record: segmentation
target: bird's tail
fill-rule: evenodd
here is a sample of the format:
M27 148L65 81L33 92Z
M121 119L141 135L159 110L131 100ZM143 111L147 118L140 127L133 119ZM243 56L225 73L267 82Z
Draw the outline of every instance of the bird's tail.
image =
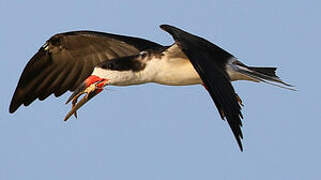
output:
M295 91L294 86L291 85L281 80L276 74L276 67L255 67L247 66L239 62L233 65L233 69L239 73L245 76L254 81L258 82L262 82L275 86Z

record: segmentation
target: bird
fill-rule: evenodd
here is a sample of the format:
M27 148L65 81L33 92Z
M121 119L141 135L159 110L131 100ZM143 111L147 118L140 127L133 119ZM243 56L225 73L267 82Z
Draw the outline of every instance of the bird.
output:
M170 34L174 40L173 45L165 46L142 38L95 31L72 31L55 34L41 46L37 53L32 57L25 67L21 75L10 104L9 112L14 113L22 104L28 107L35 99L44 100L53 93L57 98L69 90L73 92L66 103L72 102L72 108L66 116L65 121L73 115L77 118L77 110L83 105L102 91L108 85L125 86L147 83L155 83L174 86L182 86L199 84L204 86L215 104L221 119L226 120L232 131L240 150L243 151L242 141L243 137L241 128L243 116L241 110L243 103L230 82L238 80L246 80L256 82L263 82L291 90L295 90L293 86L281 80L276 74L276 67L261 67L247 66L229 52L203 38L171 25L164 24L159 27ZM78 102L78 98L84 94L86 95Z

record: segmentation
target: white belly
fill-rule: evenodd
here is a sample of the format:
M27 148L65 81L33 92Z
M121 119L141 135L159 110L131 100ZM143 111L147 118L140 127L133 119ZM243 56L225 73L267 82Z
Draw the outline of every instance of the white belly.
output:
M174 58L176 59L165 60L161 60L161 62L158 62L158 67L160 68L155 77L153 81L160 84L171 85L175 85L179 86L182 85L186 85L201 84L202 82L198 74L191 63L187 59L179 58Z

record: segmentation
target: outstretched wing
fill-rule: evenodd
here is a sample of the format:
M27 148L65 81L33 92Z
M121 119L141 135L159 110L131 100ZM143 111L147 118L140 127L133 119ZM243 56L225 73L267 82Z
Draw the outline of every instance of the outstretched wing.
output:
M15 91L10 105L9 112L13 114L23 103L26 107L37 98L43 100L53 93L58 97L68 90L73 91L84 79L90 75L97 64L106 60L116 58L138 54L140 51L151 48L163 47L156 43L138 38L99 32L87 31L73 31L54 35L47 41L31 59L27 64L23 71Z
M243 150L241 140L243 137L241 129L242 124L241 120L242 116L241 112L241 108L237 100L237 96L230 82L229 76L225 71L225 65L228 59L234 57L224 50L202 38L196 36L186 32L174 27L167 25L161 25L161 28L171 34L175 40L178 45L186 55L189 59L200 76L203 82L207 88L220 114L222 119L226 118L231 128L241 150Z

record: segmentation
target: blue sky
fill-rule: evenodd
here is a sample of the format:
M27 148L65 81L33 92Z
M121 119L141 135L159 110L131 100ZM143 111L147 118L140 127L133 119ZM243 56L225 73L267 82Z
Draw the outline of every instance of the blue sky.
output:
M320 133L321 119L321 87L319 78L321 41L321 1L249 1L243 0L215 1L214 0L189 2L185 1L105 1L101 0L83 1L8 1L0 0L0 18L1 22L0 45L1 80L0 127L0 179L12 180L29 179L62 179L110 179L114 180L133 179L142 180L159 179L205 179L320 179L321 153ZM168 34L159 29L159 25L164 23L171 24L203 37L229 51L245 63L250 65L279 67L278 74L282 79L295 85L299 91L293 92L268 85L241 81L232 83L244 102L243 112L244 116L244 152L240 152L227 123L221 120L206 90L201 86L170 87L154 84L126 87L110 87L90 102L78 112L79 119L72 118L66 123L62 121L70 106L64 104L70 92L58 98L51 96L42 102L37 101L28 107L22 107L14 114L9 114L8 109L10 101L22 70L30 58L47 39L55 33L73 30L95 30L142 37L166 45L173 42Z

